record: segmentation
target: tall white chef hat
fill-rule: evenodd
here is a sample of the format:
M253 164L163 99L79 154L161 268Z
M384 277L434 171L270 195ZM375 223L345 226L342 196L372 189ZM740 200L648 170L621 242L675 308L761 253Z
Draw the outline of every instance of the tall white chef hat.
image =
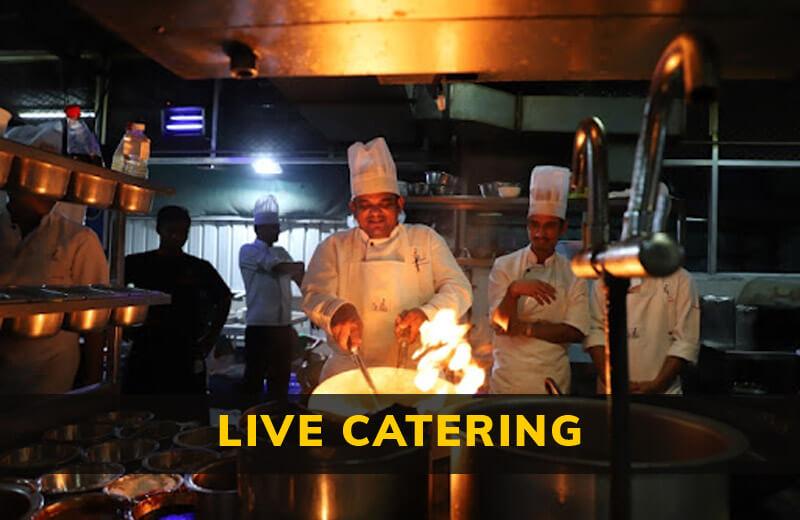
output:
M536 166L532 171L530 179L530 191L528 216L536 215L547 215L565 219L566 214L571 172L566 167L548 166Z
M350 172L352 198L364 195L378 193L392 193L400 195L397 180L396 167L386 142L383 137L378 137L365 144L361 142L356 142L348 148L348 160Z
M271 194L260 197L255 204L253 213L254 215L254 225L275 224L279 223L279 209L277 199Z

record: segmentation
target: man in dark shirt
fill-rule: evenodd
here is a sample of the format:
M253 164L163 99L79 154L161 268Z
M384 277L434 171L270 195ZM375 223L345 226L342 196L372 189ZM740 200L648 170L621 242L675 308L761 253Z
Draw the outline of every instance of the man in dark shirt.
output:
M227 318L231 300L230 290L211 264L204 260L185 253L181 250L187 239L191 222L187 209L176 206L167 206L158 211L157 226L160 242L157 250L127 256L125 260L125 281L139 288L162 291L171 295L173 301L169 305L151 306L145 325L131 331L133 343L123 388L126 393L151 394L204 394L206 390L206 375L204 359L213 346Z

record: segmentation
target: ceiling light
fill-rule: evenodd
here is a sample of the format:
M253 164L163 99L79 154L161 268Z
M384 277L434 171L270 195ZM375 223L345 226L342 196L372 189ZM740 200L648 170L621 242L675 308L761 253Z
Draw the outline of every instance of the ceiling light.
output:
M203 136L205 132L205 112L203 107L189 106L172 106L162 109L162 134L166 136Z
M254 171L259 174L269 175L282 174L282 169L279 163L270 157L261 157L255 158L251 164Z

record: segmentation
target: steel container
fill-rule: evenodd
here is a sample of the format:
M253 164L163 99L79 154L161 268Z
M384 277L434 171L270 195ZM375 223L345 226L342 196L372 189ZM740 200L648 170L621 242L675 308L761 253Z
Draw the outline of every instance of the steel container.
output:
M563 519L582 518L607 519L609 512L609 408L606 401L559 397L555 398L482 399L452 411L460 415L479 414L496 418L501 415L545 416L545 424L550 425L557 416L568 414L578 417L582 433L580 446L563 447L550 440L542 447L455 447L451 454L451 520L490 518L500 519L539 518ZM685 413L647 405L633 404L630 409L631 487L631 518L635 520L651 520L663 518L701 519L729 517L727 462L741 455L747 447L747 441L738 431L715 421Z
M112 463L100 464L82 463L61 468L51 473L45 474L37 480L43 495L57 495L74 494L100 490L105 486L124 475L125 469L122 465Z
M199 449L178 448L154 453L145 458L143 465L143 469L157 473L177 473L182 474L194 472L214 461L219 458L219 453L206 449Z
M29 520L44 505L44 499L37 486L31 481L23 479L13 478L0 478L0 512L2 512L2 517L11 520Z
M117 196L115 200L115 207L127 213L146 213L151 210L155 195L155 191L130 184L119 183L117 191Z
M98 208L108 208L113 203L116 190L117 182L113 180L78 171L73 173L71 181L68 188L68 199L74 202Z
M197 495L197 516L198 520L222 518L239 518L240 510L240 501L238 493L238 478L237 461L235 457L225 457L206 466L189 476L186 486Z
M19 157L17 165L17 174L15 177L17 186L31 193L45 197L59 199L63 198L66 194L70 179L70 169L45 162L26 157Z
M90 423L64 425L47 431L43 436L43 441L74 444L86 446L99 443L111 438L114 434L114 427L109 425Z
M81 455L81 451L79 447L71 445L45 443L31 445L7 452L0 457L0 471L26 477L36 477L54 468L66 465L79 459Z

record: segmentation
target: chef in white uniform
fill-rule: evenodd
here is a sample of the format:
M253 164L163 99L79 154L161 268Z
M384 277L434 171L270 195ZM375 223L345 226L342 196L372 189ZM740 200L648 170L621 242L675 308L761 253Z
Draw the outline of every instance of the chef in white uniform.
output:
M249 393L257 394L263 390L264 375L267 375L269 400L282 400L287 398L291 371L292 351L295 335L291 322L292 300L291 281L299 285L303 282L304 266L302 262L295 262L285 248L274 244L279 239L280 227L278 203L273 194L257 199L254 209L254 229L257 237L254 242L243 245L240 250L239 264L246 291L247 306L245 340L245 363L244 388Z
M536 166L531 173L528 219L529 246L496 259L489 278L489 296L490 316L497 332L494 343L494 362L490 383L491 393L516 394L545 394L545 378L551 377L565 394L570 390L570 367L567 351L568 344L581 342L589 330L587 282L574 276L568 259L555 252L557 242L567 228L566 213L570 176L569 169L553 166Z
M640 394L682 394L682 389L679 374L685 363L697 363L699 348L700 315L698 293L694 280L686 270L682 268L670 276L661 278L632 279L626 300L627 306L628 341L630 392ZM598 390L604 390L603 375L605 361L604 284L601 280L593 286L590 304L591 326L585 344L599 373ZM662 185L662 191L666 192L666 187ZM664 212L669 213L668 205Z
M63 216L55 207L55 202L22 192L11 192L7 211L0 213L0 285L36 285L49 284L66 285L107 284L109 280L109 269L102 247L95 232ZM71 389L80 361L78 334L61 330L55 337L39 339L18 339L7 336L0 338L0 393L62 393Z
M438 310L449 308L461 317L472 304L471 287L444 240L427 226L399 224L398 219L405 201L399 194L395 165L384 138L377 138L365 144L357 142L348 149L352 196L350 208L359 228L336 233L319 245L309 263L302 287L303 309L312 321L326 332L334 353L322 369L321 380L355 367L348 353L356 348L368 366L396 366L400 360L408 367L410 359L399 360L399 340L416 341L421 323L432 318Z

